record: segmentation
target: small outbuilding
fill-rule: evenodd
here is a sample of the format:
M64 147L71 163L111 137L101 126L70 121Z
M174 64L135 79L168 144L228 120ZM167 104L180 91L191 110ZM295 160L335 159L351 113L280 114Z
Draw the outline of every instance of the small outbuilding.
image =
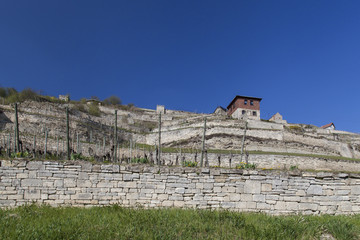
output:
M218 115L226 115L227 114L227 110L224 108L220 106L218 106L213 113L213 114Z
M278 112L272 116L269 120L269 121L279 123L287 123L287 121L283 119L283 116Z

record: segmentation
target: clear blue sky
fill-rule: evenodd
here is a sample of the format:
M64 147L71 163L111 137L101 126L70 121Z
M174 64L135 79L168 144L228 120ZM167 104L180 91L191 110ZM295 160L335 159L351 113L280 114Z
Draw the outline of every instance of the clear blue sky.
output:
M226 107L235 95L244 95L264 98L261 104L261 117L267 119L279 111L290 123L305 123L320 126L333 121L339 130L360 132L359 92L360 82L360 1L268 0L229 1L163 0L92 1L60 0L18 0L0 2L0 84L4 87L14 87L19 90L28 87L53 95L69 93L73 99L95 96L103 99L112 95L120 96L124 104L133 103L137 106L154 109L158 103L171 109L211 113L219 105Z

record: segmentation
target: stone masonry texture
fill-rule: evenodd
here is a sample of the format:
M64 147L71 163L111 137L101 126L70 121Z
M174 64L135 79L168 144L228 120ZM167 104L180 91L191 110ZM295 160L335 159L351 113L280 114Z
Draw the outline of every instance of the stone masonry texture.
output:
M101 206L113 204L117 204L128 207L141 205L148 208L172 207L210 209L227 209L235 211L242 211L263 212L271 214L349 214L360 213L360 174L351 173L313 172L289 171L248 170L213 168L186 168L178 167L139 165L98 165L87 162L73 162L0 160L0 207L5 208L34 203L56 206Z

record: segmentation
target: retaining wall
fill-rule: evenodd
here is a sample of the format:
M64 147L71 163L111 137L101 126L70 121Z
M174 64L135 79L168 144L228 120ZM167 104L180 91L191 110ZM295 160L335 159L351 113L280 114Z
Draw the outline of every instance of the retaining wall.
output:
M64 162L16 161L0 160L0 207L11 207L18 206L33 202L58 206L66 205L79 206L93 206L115 204L126 206L163 207L183 207L217 209L229 209L237 211L256 211L277 214L299 213L306 214L347 214L360 213L360 174L351 173L303 172L297 171L293 172L207 168L201 168L161 167L145 165L95 165L88 162Z

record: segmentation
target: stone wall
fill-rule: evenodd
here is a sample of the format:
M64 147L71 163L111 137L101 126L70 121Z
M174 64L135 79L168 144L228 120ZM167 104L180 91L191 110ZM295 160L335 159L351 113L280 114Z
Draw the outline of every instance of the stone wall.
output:
M32 202L57 206L65 205L80 206L94 206L114 204L125 206L164 207L181 207L219 209L228 209L238 211L256 211L277 214L299 213L308 214L347 214L360 213L360 174L318 172L292 172L224 169L216 168L202 168L159 167L144 165L96 165L86 162L52 162L30 161L16 161L0 160L0 207L11 207L23 205Z

